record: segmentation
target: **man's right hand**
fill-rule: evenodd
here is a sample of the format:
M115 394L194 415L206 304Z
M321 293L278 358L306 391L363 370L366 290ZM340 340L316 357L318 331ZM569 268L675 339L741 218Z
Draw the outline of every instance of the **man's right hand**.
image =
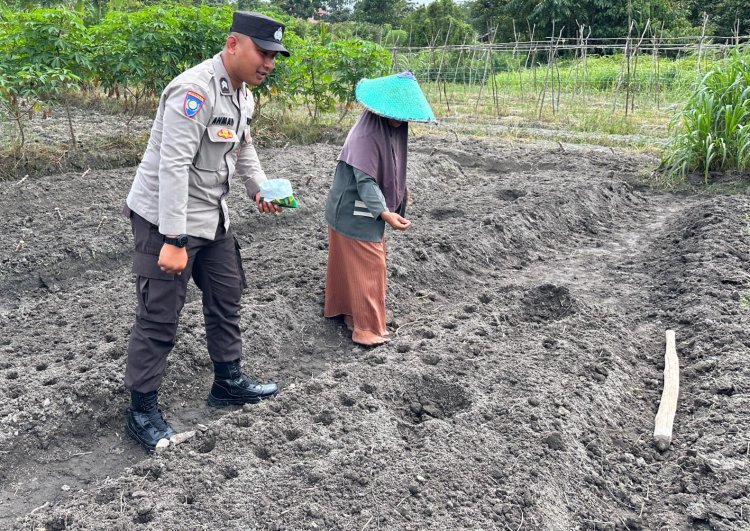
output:
M158 265L163 272L171 274L180 275L187 265L188 261L188 256L187 249L174 246L170 244L164 243L159 254Z
M379 216L394 229L404 231L402 230L406 230L411 226L411 222L405 218L394 212L384 212Z

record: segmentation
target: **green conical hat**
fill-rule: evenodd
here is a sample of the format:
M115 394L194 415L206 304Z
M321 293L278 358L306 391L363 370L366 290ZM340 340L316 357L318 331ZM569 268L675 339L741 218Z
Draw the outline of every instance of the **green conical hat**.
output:
M358 102L375 114L400 121L428 122L437 124L437 120L416 79L411 71L406 71L398 74L372 79L363 79L359 81L355 89L355 96Z

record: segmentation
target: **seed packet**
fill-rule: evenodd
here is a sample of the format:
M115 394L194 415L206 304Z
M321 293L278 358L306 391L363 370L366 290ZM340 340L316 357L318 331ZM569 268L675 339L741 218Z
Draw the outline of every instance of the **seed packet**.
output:
M260 200L264 202L269 202L278 206L286 208L298 208L298 201L294 198L290 181L286 179L269 179L260 183Z

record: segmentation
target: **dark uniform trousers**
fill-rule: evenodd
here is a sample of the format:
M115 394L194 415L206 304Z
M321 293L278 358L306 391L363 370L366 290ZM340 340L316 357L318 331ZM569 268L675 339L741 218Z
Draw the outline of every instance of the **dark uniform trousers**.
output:
M224 231L224 220L220 219L214 241L190 236L187 243L188 265L181 275L171 275L160 270L157 260L164 241L157 227L126 207L125 214L130 217L135 243L133 271L136 275L137 308L135 321L130 337L124 385L131 390L144 393L158 389L161 383L168 355L174 346L180 313L185 301L188 282L191 276L201 291L208 352L214 362L226 362L240 359L242 352L242 340L239 326L241 294L246 285L238 244L231 231Z

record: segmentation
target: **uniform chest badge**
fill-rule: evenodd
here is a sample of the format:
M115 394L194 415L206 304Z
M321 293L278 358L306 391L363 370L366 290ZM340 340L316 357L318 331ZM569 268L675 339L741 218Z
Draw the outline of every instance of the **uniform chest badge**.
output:
M231 93L228 80L227 79L222 77L220 80L220 86L221 92L225 94L229 94Z
M234 137L234 132L228 129L221 129L215 134L220 137L225 139L229 139Z
M188 117L192 117L196 115L199 111L204 103L206 98L200 94L194 91L188 91L186 94L183 107L184 107L184 114Z
M274 34L274 39L278 41L281 41L283 36L283 31L281 27L279 27Z

